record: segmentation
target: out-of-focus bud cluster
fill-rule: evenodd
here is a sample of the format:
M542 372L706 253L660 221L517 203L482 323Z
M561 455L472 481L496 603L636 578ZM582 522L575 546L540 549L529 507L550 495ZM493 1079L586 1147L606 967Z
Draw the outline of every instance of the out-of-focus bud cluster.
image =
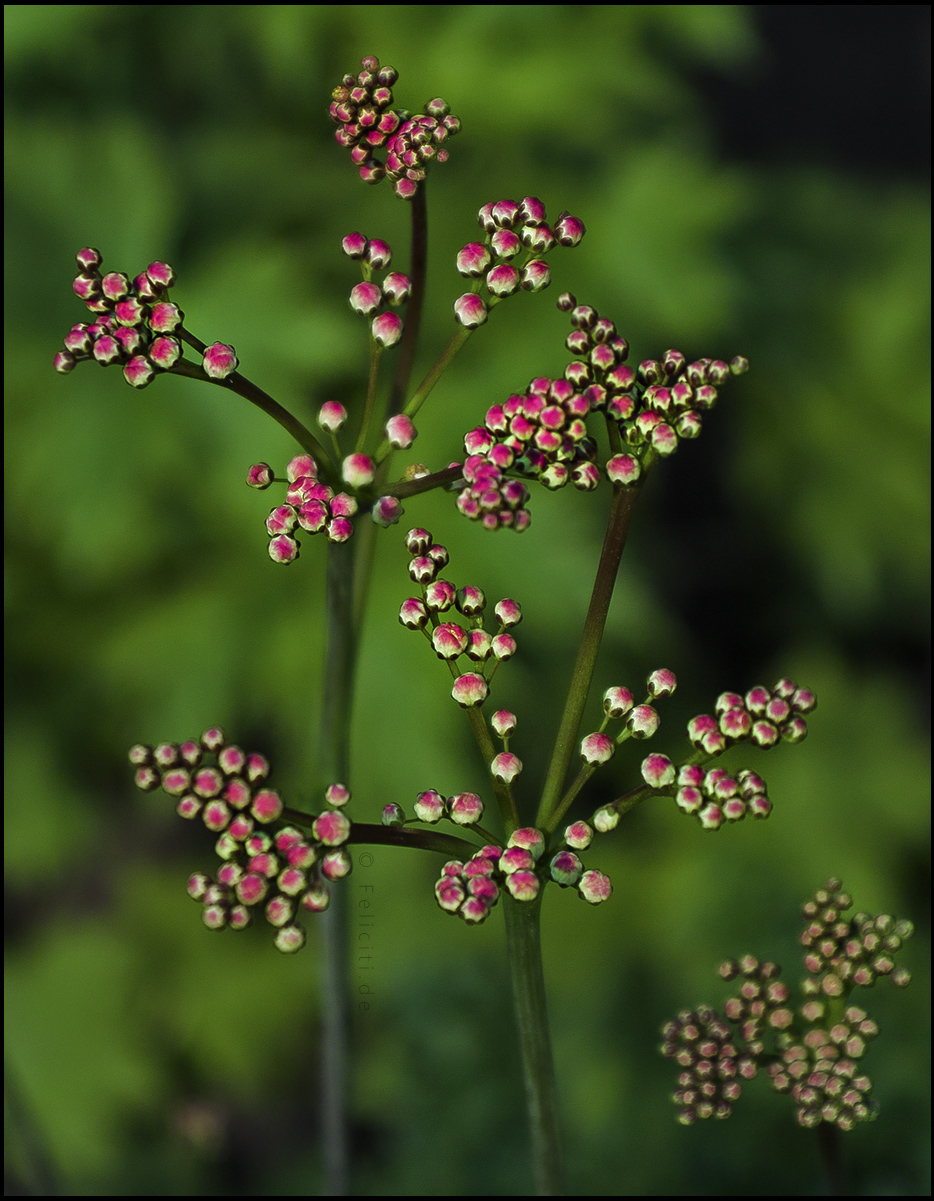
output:
M580 897L595 905L608 898L612 890L608 877L597 871L585 871L578 856L571 851L561 850L549 859L545 854L546 840L541 831L533 828L520 828L511 833L505 848L493 845L482 846L468 861L452 860L445 864L435 887L435 896L440 908L471 924L482 923L505 889L516 901L533 901L548 882L555 882L561 887L574 887Z
M271 767L263 755L249 754L228 743L222 729L210 728L198 739L177 744L137 745L129 752L137 786L147 792L159 787L177 799L176 810L184 819L200 819L216 837L215 850L221 864L213 877L199 871L188 880L188 894L203 905L203 922L211 929L244 929L262 905L266 920L276 929L275 945L283 952L293 952L305 945L305 930L297 919L303 911L317 913L329 906L329 883L348 875L353 864L345 846L352 826L343 810L351 792L341 783L332 784L325 792L326 809L316 817L309 815L310 835L281 821L284 807L279 793L265 785Z
M54 367L60 373L69 373L81 360L93 360L104 366L116 364L122 367L124 378L132 387L143 388L159 373L170 370L183 356L181 340L184 317L182 310L169 300L169 290L176 280L174 270L164 262L154 262L132 280L122 272L102 273L102 254L94 248L84 248L76 255L79 271L72 288L94 316L92 322L75 324L64 340L64 349L55 356ZM223 380L237 369L238 361L232 346L216 342L204 350L201 367L210 379Z
M300 557L300 532L311 535L324 533L330 542L346 542L354 532L352 519L358 508L358 500L348 492L335 493L331 487L318 482L316 462L308 453L300 453L291 459L286 470L287 489L284 503L273 508L266 519L266 529L269 536L268 552L275 563L289 563ZM350 455L344 462L341 475L352 491L365 487L373 480L375 469L367 455ZM247 485L261 489L269 486L274 480L271 468L265 463L251 465L247 478Z
M355 232L342 239L342 249L347 256L360 261L365 280L352 288L349 298L350 307L357 313L370 319L372 337L383 348L395 345L401 337L403 324L398 314L385 311L386 304L397 307L405 303L411 294L411 279L400 272L390 272L385 275L381 286L373 281L371 272L389 267L392 255L389 244L379 239L369 240L362 234Z
M439 575L449 561L448 549L435 543L427 530L416 528L406 534L405 545L410 554L409 577L421 587L421 597L408 597L400 606L399 621L408 628L423 631L437 656L449 663L454 681L451 696L464 708L482 705L488 696L490 681L499 663L514 656L517 646L511 631L522 619L521 608L516 601L504 597L493 608L497 632L491 633L483 627L486 598L479 588L469 585L459 589ZM493 769L514 778L522 764L512 755L507 763L505 759Z
M792 1096L797 1122L808 1129L827 1121L846 1131L876 1116L878 1106L871 1096L872 1083L858 1063L880 1028L861 1008L845 1003L853 987L872 985L877 975L890 975L896 985L908 984L909 972L894 967L894 955L913 931L912 923L884 915L873 917L860 913L847 921L841 914L853 904L839 880L831 879L803 906L805 965L810 975L801 981L801 1002L795 1007L789 989L777 979L781 968L749 955L722 963L718 972L725 981L739 981L738 991L725 1002L723 1017L706 1005L684 1012L663 1028L662 1054L675 1060L682 1069L674 1097L680 1122L690 1125L699 1119L728 1116L740 1091L738 1077L750 1079L765 1064L774 1090Z
M346 74L333 93L329 113L338 128L335 135L338 144L349 149L352 162L359 167L361 178L368 183L376 183L385 177L391 181L396 195L411 200L426 175L427 166L433 161L444 162L448 156L446 140L461 130L460 120L451 114L447 103L438 97L427 102L424 113L412 115L393 107L393 85L398 81L398 72L391 66L381 66L374 55L362 59L359 75Z
M742 1080L754 1078L758 1070L754 1059L739 1053L732 1040L733 1030L712 1007L703 1005L694 1010L685 1010L663 1028L662 1054L675 1059L682 1070L678 1078L678 1088L673 1097L679 1108L678 1121L689 1126L699 1119L728 1117L742 1090Z
M485 235L483 242L470 242L457 254L457 269L463 277L483 282L487 297L485 301L475 290L462 295L454 304L455 319L463 326L472 330L486 321L489 308L518 291L540 291L550 285L550 269L542 258L556 245L573 246L578 244L586 231L583 222L566 212L561 213L553 227L547 223L545 205L536 197L525 197L520 204L510 200L488 203L479 210L478 221Z
M759 685L743 695L731 692L722 693L715 704L715 716L699 715L688 723L688 737L696 748L711 756L720 754L735 743L746 740L758 747L766 749L776 745L782 739L791 743L801 742L807 735L806 715L816 708L817 698L811 690L799 687L791 680L784 678L776 682L771 690Z

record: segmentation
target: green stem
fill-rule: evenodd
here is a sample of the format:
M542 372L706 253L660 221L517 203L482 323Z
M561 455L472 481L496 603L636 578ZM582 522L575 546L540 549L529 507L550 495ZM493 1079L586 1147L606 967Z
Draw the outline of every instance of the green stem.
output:
M348 840L349 844L388 845L429 851L460 859L469 859L480 849L479 845L453 835L431 830L415 829L408 827L388 827L380 825L353 822Z
M541 955L540 928L542 893L531 902L521 902L504 893L503 899L507 936L507 945L531 1132L532 1156L536 1196L562 1196L562 1170L556 1088Z
M347 1107L349 1080L350 994L347 959L349 902L345 887L333 888L331 902L323 915L322 933L324 946L322 973L322 1127L323 1153L328 1196L346 1196L349 1191L349 1137ZM327 782L349 782L350 724L357 643L353 621L354 551L352 542L327 544L326 615L327 640L320 753L322 775Z
M174 374L207 382L226 388L257 406L280 424L317 463L324 481L331 484L337 482L338 476L330 456L325 448L311 432L286 409L246 377L236 371L222 381L207 376L199 365L180 359L169 371ZM204 351L205 345L191 335L187 335L185 340Z
M603 546L569 691L536 819L536 827L549 832L554 830L560 817L559 806L562 788L577 741L580 723L587 697L634 505L640 489L625 489L616 487L614 493Z
M412 222L410 276L412 288L405 312L405 322L388 405L388 416L400 412L408 386L414 362L420 327L426 285L428 242L426 187L427 181L423 181L410 202Z

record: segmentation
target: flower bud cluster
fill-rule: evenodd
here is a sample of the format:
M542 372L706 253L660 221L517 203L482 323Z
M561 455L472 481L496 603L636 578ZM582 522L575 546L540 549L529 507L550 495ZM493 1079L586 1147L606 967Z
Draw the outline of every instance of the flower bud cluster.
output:
M468 432L463 440L466 457L463 467L465 485L456 497L459 512L491 529L506 527L521 531L529 526L531 515L526 506L530 494L527 487L518 476L537 480L553 491L570 483L580 490L593 490L600 477L595 461L596 443L588 436L585 419L589 410L587 401L564 379L533 378L524 394L512 394L502 403L489 407L483 424Z
M301 453L291 458L286 471L287 490L284 503L273 508L266 519L266 529L269 536L268 552L273 562L288 564L299 557L300 549L299 533L313 534L324 533L330 542L346 542L353 533L353 517L358 509L358 499L350 493L366 488L374 478L375 467L367 455L350 455L344 462L341 475L352 491L335 493L331 487L318 482L316 462L308 453ZM266 463L258 463L249 468L247 485L261 489L269 486L275 480L271 469Z
M136 745L129 752L137 786L147 792L159 787L177 799L176 810L184 819L200 819L216 837L215 850L221 864L214 877L198 871L188 879L188 894L202 903L204 923L211 929L244 929L261 904L266 919L276 930L275 944L282 952L293 952L305 945L305 929L296 919L302 912L317 913L329 906L329 884L350 873L353 864L345 846L352 826L343 810L351 795L345 785L335 782L325 792L326 809L318 816L308 815L311 836L282 821L284 806L279 793L265 785L271 767L263 755L249 754L228 743L222 730L212 727L199 738L178 744Z
M795 1116L799 1124L807 1128L813 1128L826 1121L845 1131L852 1130L857 1123L875 1119L879 1104L871 1097L872 1081L861 1069L857 1061L868 1039L874 1037L879 1030L862 1009L850 1005L830 1030L814 1027L808 1030L800 1041L788 1040L778 1060L769 1064L769 1072L773 1088L780 1093L789 1093L796 1104ZM847 1048L860 1048L854 1055Z
M741 1082L755 1077L758 1069L754 1058L740 1053L733 1041L733 1031L714 1009L703 1004L696 1010L685 1010L663 1028L662 1055L676 1060L681 1070L673 1099L679 1107L678 1120L685 1125L691 1125L700 1119L728 1117L742 1090Z
M605 466L610 481L632 487L640 478L645 454L650 448L661 457L673 453L681 439L693 439L700 434L702 414L714 406L719 388L732 376L746 372L749 362L739 355L730 363L704 358L689 363L681 351L670 349L659 359L646 359L635 368L626 364L630 344L618 334L615 324L588 305L578 305L573 295L565 292L558 300L558 308L569 313L573 329L565 344L578 358L565 370L565 377L586 395L592 411L600 411L616 422L621 438L632 450L612 457Z
M831 879L803 906L805 964L810 975L801 981L801 1004L793 1006L789 989L779 981L780 967L749 955L722 963L718 972L724 980L739 981L738 992L724 1004L725 1020L707 1006L684 1012L663 1028L662 1054L677 1061L682 1069L674 1099L679 1106L679 1120L686 1124L711 1116L726 1117L739 1091L730 1068L723 1072L723 1060L731 1061L746 1079L756 1075L757 1067L767 1064L773 1089L792 1095L798 1123L809 1128L828 1121L845 1131L875 1116L878 1108L870 1096L872 1083L858 1063L880 1028L860 1007L845 1004L848 993L857 985L870 986L878 974L892 975L893 983L907 985L910 974L894 967L892 957L912 932L911 923L883 915L858 914L849 922L840 915L853 904L838 880ZM869 957L876 956L876 966L863 973ZM716 1086L720 1079L730 1082L728 1092Z
M61 374L69 373L81 360L94 360L103 366L120 365L127 383L136 388L146 387L157 374L170 370L183 356L182 339L184 315L180 308L169 300L169 290L175 281L175 272L166 262L154 262L132 280L122 272L102 273L102 254L94 248L83 248L77 255L78 273L72 288L94 316L92 322L75 324L64 340L64 349L55 356L54 367ZM216 343L204 349L201 367L210 379L223 380L237 369L238 361L233 348L223 343Z
M702 827L709 830L719 829L724 823L734 823L743 819L748 813L757 818L768 818L772 808L764 780L752 770L740 770L733 778L725 770L717 768L707 770L696 764L686 764L676 771L676 789L672 789L677 806L682 812L696 816ZM649 759L664 759L664 756L651 756L642 764L643 776L650 784ZM675 772L673 765L671 771L673 776Z
M440 908L471 924L479 924L484 920L504 889L517 901L533 901L548 882L555 882L561 887L574 887L581 898L595 905L608 898L612 891L609 879L598 870L585 871L579 857L570 850L560 850L549 859L545 854L546 840L542 832L533 828L519 828L511 834L505 848L489 845L482 847L468 861L452 860L445 864L435 887L435 896Z
M406 534L405 545L410 554L409 577L421 586L421 597L408 597L400 608L399 621L408 628L422 631L438 657L448 662L454 681L451 696L464 708L482 705L489 693L489 683L499 663L512 657L518 647L511 631L522 619L521 608L515 600L504 598L494 606L495 634L484 629L485 596L479 588L469 585L459 589L439 575L450 559L447 548L435 543L427 530L416 528ZM498 765L504 779L518 774L521 764L513 755Z
M806 982L806 991L814 996L833 997L844 995L852 986L871 987L879 976L888 976L896 987L905 987L910 981L910 972L896 966L895 957L905 941L913 935L913 924L905 920L896 921L889 913L873 916L858 911L850 920L841 915L853 905L838 879L832 879L803 906L802 913L806 923L800 940L805 949L804 965L813 978Z
M401 337L403 324L398 314L384 311L386 305L397 307L405 303L411 294L412 284L409 277L399 272L386 273L381 286L372 281L372 270L388 267L393 253L388 243L377 239L369 240L357 231L346 236L342 241L343 252L352 258L360 260L365 280L352 288L349 298L350 307L357 313L371 319L371 333L374 340L383 348L395 345Z
M759 685L744 695L731 692L722 693L715 704L715 716L704 714L693 718L688 724L688 737L696 748L711 756L718 755L736 743L745 740L763 749L775 746L782 739L793 744L802 741L807 735L806 715L816 708L817 696L807 688L799 688L792 680L783 677L770 690Z
M555 245L576 246L586 232L583 222L566 212L561 213L553 226L547 224L545 205L535 197L525 197L520 204L510 200L488 203L479 210L478 221L485 235L483 242L470 242L457 255L457 269L462 276L478 281L475 289L459 297L454 304L455 319L469 330L487 321L488 310L517 291L540 291L550 285L550 269L541 256L547 254ZM485 301L478 293L481 279L488 297Z
M376 56L366 56L361 63L361 70L357 76L347 73L332 94L330 117L338 127L335 136L338 144L349 149L352 162L359 167L361 178L368 183L376 183L386 176L393 184L395 193L402 198L411 199L424 179L429 162L445 162L449 153L443 143L462 128L459 119L451 114L446 102L436 97L425 104L425 113L413 116L394 108L392 87L398 81L398 72L390 66L381 66ZM382 161L377 155L381 150L384 155Z

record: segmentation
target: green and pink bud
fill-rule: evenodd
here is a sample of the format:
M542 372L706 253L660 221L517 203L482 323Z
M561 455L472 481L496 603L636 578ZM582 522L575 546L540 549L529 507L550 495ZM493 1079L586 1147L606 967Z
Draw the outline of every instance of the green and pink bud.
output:
M644 759L641 766L642 777L651 788L660 790L669 787L675 783L676 774L674 766L667 756L660 754L651 754Z
M436 824L445 814L445 798L435 790L427 790L418 794L414 807L415 814L418 819L429 824Z
M546 842L544 834L538 829L531 827L525 827L514 830L509 837L506 847L518 847L528 851L537 862L545 850Z
M480 676L473 673L466 673L455 680L452 690L452 696L459 705L464 708L482 705L488 695L489 689L486 681Z
M374 319L371 325L371 333L375 342L384 349L395 345L401 337L403 328L402 319L395 313L387 312L381 314Z
M479 821L483 815L484 807L481 798L475 794L468 792L462 792L449 798L447 803L448 815L452 821L459 825L472 825Z
M457 322L468 329L474 329L486 322L488 314L486 306L480 297L473 293L466 293L454 302L454 311Z
M609 736L601 732L595 732L585 736L580 745L580 754L585 763L601 765L609 761L615 752L615 743Z
M202 367L206 375L212 379L221 380L226 378L236 371L239 361L232 346L217 342L206 348L203 356Z

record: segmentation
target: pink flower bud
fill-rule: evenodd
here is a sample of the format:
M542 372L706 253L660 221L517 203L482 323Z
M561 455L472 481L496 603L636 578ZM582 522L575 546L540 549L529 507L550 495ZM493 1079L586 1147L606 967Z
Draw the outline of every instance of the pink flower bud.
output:
M367 244L364 257L371 267L378 270L388 267L391 261L392 253L389 244L379 239L372 239Z
M312 826L312 833L317 841L327 846L337 846L347 841L351 828L351 822L344 813L337 809L333 809L321 814L314 822Z
M592 842L594 831L585 821L576 821L568 826L564 832L564 839L568 846L578 850L586 849Z
M349 299L350 305L355 312L367 316L379 310L382 303L382 292L378 286L370 282L361 282L352 288Z
M657 789L665 788L675 783L675 769L670 759L660 754L653 754L646 757L641 766L643 778L650 787Z
M536 292L548 287L551 281L550 270L547 263L542 260L532 260L522 268L520 279L521 286L523 290Z
M431 640L436 653L441 659L455 659L465 651L468 640L466 632L458 625L452 622L442 622L432 631Z
M612 718L620 718L630 711L634 702L633 694L625 687L612 687L606 690L603 700L604 711Z
M537 896L540 889L540 882L537 876L533 871L521 870L506 876L506 885L513 898L518 901L531 901Z
M448 802L449 815L452 821L460 825L470 825L479 821L482 816L484 807L480 797L470 792L463 792L450 798Z
M675 691L677 684L675 673L668 669L657 669L647 678L647 685L649 696L655 698L671 695Z
M393 272L385 276L382 285L384 295L391 305L396 306L402 305L409 299L412 289L412 280L407 276L398 272Z
M458 272L463 276L470 278L477 278L484 274L491 260L490 250L483 244L475 242L465 245L458 254L456 262Z
M650 737L657 731L660 721L657 713L650 705L640 705L631 711L627 719L627 726L632 736L640 739Z
M583 760L587 763L602 764L608 762L615 752L615 744L611 738L603 733L595 732L586 736L581 742L580 753Z
M406 449L411 446L417 435L414 424L410 418L404 414L397 414L388 419L386 426L386 435L393 447L399 449Z
M591 904L598 904L608 899L612 892L612 884L606 875L596 870L589 870L584 873L577 885L580 895Z
M498 710L493 715L491 719L491 724L497 735L501 738L507 738L512 734L516 727L516 718L514 714L505 710Z
M487 309L480 297L473 293L466 293L454 302L455 319L468 330L476 328L487 320Z
M339 782L335 782L326 789L325 796L326 803L336 808L340 808L347 804L351 798L351 793L347 786Z
M384 806L381 815L381 824L386 827L395 828L400 828L404 825L405 819L405 815L403 809L396 802L390 802Z
M367 239L361 234L357 232L353 232L342 239L342 247L343 253L352 259L359 259L363 257L367 246Z
M520 276L516 268L506 264L502 264L493 268L486 277L486 287L495 297L505 297L513 294L519 286Z
M555 235L560 244L564 246L574 246L578 244L586 232L584 224L581 220L565 212L560 215L555 224Z
M414 807L415 813L419 820L434 825L444 814L445 800L436 790L428 790L418 794Z
M251 812L258 822L267 824L278 819L283 809L283 801L276 790L264 789L256 793L252 801Z
M494 610L496 616L503 628L508 628L520 624L522 617L521 608L517 601L505 598L498 602Z
M303 452L293 457L287 465L286 476L290 484L304 477L317 478L317 466L312 456Z
M552 879L563 887L576 884L581 878L583 871L583 866L579 857L572 852L566 850L557 853L550 862L549 869Z
M395 524L399 521L404 512L402 504L395 496L385 496L377 499L373 506L371 513L372 520L377 524L385 528Z
M124 377L131 386L141 389L149 384L155 376L156 372L149 360L144 355L137 355L132 358L124 365L123 370Z
M452 690L452 696L462 708L480 706L486 698L489 690L486 681L480 676L473 673L466 673L455 680Z
M374 481L376 468L373 460L366 454L356 453L346 457L342 465L342 480L353 488L364 488Z
M641 464L634 456L626 454L619 454L610 459L606 465L607 476L612 483L631 487L641 476Z
M539 859L545 848L545 838L543 833L534 827L524 827L513 831L508 840L507 847L517 847L527 850L535 860Z
M501 752L491 761L490 770L493 777L501 782L509 784L518 776L522 768L522 762L516 755L510 752Z
M213 379L225 379L236 370L239 362L233 347L222 343L215 343L205 349L202 366L206 375Z
M398 315L394 313L383 313L374 319L371 326L371 332L375 341L384 348L391 347L398 342L402 334L403 324Z
M317 420L320 427L330 433L335 433L339 431L347 420L347 409L337 401L326 401L320 408Z

